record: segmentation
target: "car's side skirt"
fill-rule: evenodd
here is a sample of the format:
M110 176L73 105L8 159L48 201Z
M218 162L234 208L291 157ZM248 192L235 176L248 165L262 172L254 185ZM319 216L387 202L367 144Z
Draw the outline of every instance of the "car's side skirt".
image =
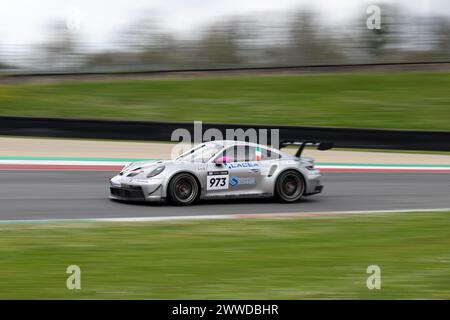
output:
M203 195L202 194L201 199L227 199L256 198L268 198L273 196L273 194L271 193L255 193L253 194L238 194L218 195Z

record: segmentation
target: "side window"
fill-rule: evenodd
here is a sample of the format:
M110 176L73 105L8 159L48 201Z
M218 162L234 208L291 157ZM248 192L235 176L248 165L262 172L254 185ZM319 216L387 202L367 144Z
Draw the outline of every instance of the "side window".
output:
M256 148L254 147L245 146L245 161L256 161Z
M269 160L278 159L280 158L280 154L277 153L265 148L260 148L261 150L261 160Z
M223 152L221 156L224 157L228 158L228 162L236 162L236 156L235 147L230 147L223 151Z
M244 146L234 146L229 148L224 151L222 156L225 156L229 158L229 162L242 162L255 161L255 152L256 152L254 147Z

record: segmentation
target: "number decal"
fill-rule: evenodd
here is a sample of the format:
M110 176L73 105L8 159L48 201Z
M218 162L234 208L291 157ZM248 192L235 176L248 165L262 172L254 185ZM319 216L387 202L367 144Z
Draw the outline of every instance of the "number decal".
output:
M228 189L229 183L229 178L228 171L211 171L213 172L208 172L207 179L207 190L224 190Z

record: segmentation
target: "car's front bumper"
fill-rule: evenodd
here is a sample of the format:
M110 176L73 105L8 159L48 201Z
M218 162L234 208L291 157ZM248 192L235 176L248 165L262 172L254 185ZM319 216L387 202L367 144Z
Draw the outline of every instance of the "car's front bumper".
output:
M135 180L127 178L120 176L115 176L110 181L110 198L113 199L127 201L153 201L157 202L165 200L163 192L163 183L162 179Z
M136 186L130 187L115 187L111 186L110 189L110 197L113 198L123 200L125 200L144 201L145 199L144 193L141 187Z

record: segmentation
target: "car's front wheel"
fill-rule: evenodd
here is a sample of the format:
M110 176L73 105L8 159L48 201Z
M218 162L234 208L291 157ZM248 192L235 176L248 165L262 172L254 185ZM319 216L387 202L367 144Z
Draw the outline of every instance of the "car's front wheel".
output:
M191 204L197 199L199 192L199 186L195 178L191 174L185 173L180 173L173 177L170 182L168 188L168 194L170 202L176 205L182 206Z
M277 179L275 186L275 195L277 199L283 202L294 202L300 199L304 193L305 189L305 182L303 177L298 171L294 170L288 170L281 173Z

